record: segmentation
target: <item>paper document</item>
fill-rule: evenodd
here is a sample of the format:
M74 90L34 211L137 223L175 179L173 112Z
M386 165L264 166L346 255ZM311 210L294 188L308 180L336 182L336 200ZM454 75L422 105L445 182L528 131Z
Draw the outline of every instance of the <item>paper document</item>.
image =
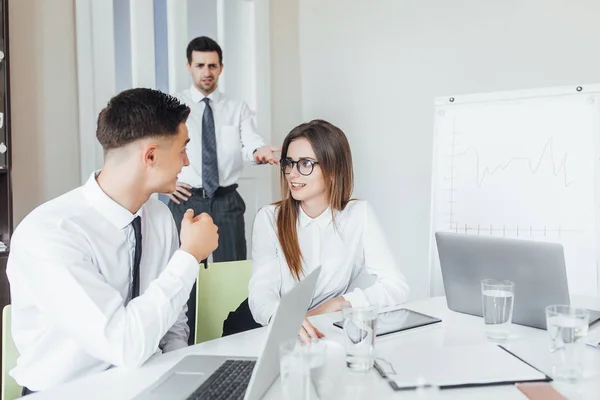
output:
M394 389L412 388L424 383L442 387L449 387L492 384L548 380L547 376L499 346L491 344L445 347L424 347L400 348L393 352L389 352L376 359L377 369L390 383Z

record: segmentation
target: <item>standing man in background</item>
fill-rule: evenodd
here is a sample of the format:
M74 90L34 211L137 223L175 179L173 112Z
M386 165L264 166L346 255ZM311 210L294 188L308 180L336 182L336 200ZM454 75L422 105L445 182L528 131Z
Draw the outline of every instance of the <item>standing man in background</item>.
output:
M168 205L173 215L178 231L186 209L192 208L196 214L205 212L209 214L219 229L220 237L218 249L211 254L215 262L243 260L247 258L244 221L245 203L237 191L237 182L242 173L244 159L260 164L278 164L278 160L274 153L281 150L264 144L264 140L256 132L255 115L245 102L232 99L218 91L218 79L223 70L223 57L221 48L213 39L204 36L193 39L186 48L187 68L192 78L192 87L175 95L179 100L191 107L191 113L186 123L191 141L188 147L189 166L184 167L179 176L176 190L168 195L170 199ZM190 345L195 338L196 290L194 285L188 303L188 320L190 328Z

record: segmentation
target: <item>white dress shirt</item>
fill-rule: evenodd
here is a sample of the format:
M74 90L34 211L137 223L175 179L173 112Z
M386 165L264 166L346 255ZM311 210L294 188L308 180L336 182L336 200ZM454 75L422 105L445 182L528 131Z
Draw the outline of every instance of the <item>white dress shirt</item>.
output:
M191 112L186 123L190 140L186 150L191 165L183 167L178 180L187 183L196 188L202 187L202 120L205 108L204 98L208 97L213 113L215 126L219 179L219 185L223 187L237 183L242 173L244 157L247 161L253 161L253 151L265 145L264 140L256 132L255 113L251 111L245 102L233 100L217 90L206 96L193 86L191 88L178 93L176 97L191 108Z
M322 267L310 308L311 309L330 299L341 295L355 307L370 305L386 306L399 304L407 301L409 294L409 287L391 253L385 236L371 207L364 201L351 201L344 210L335 212L334 221L329 208L314 220L304 213L301 207L297 228L304 276L308 275L319 266ZM277 307L280 297L292 289L296 282L291 274L277 236L276 213L276 206L270 205L261 209L257 215L254 225L252 245L252 275L249 286L249 306L256 321L263 325L268 324ZM372 286L363 289L359 288L349 291L354 281L365 274L375 275L376 279Z
M38 207L21 222L12 237L7 269L12 299L12 328L13 338L20 355L16 367L10 372L18 383L36 392L114 366L133 368L142 364L161 348L167 351L187 346L189 331L186 314L189 295L198 273L198 261L188 253L178 249L178 236L171 213L163 203L151 197L135 215L115 202L103 192L93 174L86 184ZM126 304L131 290L135 239L131 220L141 215L142 239L142 254L140 266L140 295Z

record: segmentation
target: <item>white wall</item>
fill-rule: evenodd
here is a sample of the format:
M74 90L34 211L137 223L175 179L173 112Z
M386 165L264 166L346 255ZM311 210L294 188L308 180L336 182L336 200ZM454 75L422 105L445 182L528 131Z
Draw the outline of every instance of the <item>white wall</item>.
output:
M75 28L73 0L10 0L9 5L9 54L11 86L12 160L13 208L15 226L36 206L79 185L79 155L77 101L77 77L75 51Z
M301 80L299 45L299 0L289 0L283 1L271 0L270 5L270 35L271 39L270 56L271 80L271 108L272 142L273 146L281 146L286 135L294 127L302 123L302 100L300 96ZM273 186L273 198L279 200L280 196L279 170L275 169L272 172Z
M414 299L429 295L429 277L428 264L432 155L433 97L445 95L600 82L600 53L597 48L600 35L600 2L596 0L508 0L504 1L480 0L381 0L369 2L354 0L299 0L299 11L293 3L273 5L271 21L285 20L272 25L273 131L285 135L295 124L297 104L301 102L303 120L325 118L341 127L349 137L352 146L356 176L356 196L370 201L379 215L396 256L411 284ZM299 57L293 54L296 31L299 39ZM292 44L288 50L283 42ZM297 18L298 28L293 22Z

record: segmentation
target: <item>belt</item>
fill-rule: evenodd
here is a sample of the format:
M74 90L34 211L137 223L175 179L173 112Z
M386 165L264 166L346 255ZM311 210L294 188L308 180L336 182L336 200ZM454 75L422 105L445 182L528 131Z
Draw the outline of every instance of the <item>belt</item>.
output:
M218 187L213 197L220 197L225 195L234 191L238 188L238 184L234 184L229 186L223 187ZM198 195L202 197L203 198L208 199L209 197L207 193L204 188L193 188L189 191L194 195Z

